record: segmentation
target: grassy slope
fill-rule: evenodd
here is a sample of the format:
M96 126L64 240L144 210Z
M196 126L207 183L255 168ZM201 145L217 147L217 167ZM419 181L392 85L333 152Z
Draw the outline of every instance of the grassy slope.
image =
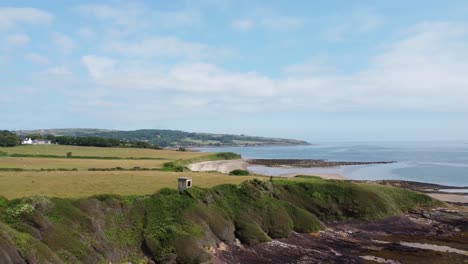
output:
M61 260L67 263L102 263L106 262L143 261L144 254L152 256L155 260L164 262L174 260L181 263L199 263L210 259L207 250L221 241L233 245L235 237L250 245L276 238L285 237L293 230L300 232L313 232L323 227L322 221L334 219L372 219L398 214L411 208L423 206L434 206L438 203L425 195L390 187L354 184L349 182L327 181L314 178L305 178L301 182L284 180L272 182L255 180L238 185L221 185L210 189L192 188L181 194L166 188L151 196L129 197L102 195L95 198L67 199L36 197L17 200L0 200L1 221L5 224L0 224L0 248L12 255L16 249L21 257L29 262L49 260L53 264Z

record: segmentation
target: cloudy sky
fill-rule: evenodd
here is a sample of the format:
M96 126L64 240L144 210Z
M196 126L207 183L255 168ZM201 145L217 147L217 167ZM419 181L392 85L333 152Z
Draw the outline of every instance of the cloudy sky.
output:
M241 0L119 1L31 1L15 1L1 0L0 8L0 127L4 129L22 129L84 127L117 129L162 128L300 138L313 141L391 140L468 140L468 1L460 1L263 1Z

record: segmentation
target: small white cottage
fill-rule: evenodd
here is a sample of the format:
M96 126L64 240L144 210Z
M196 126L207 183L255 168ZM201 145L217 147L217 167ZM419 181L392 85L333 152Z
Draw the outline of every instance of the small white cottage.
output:
M33 142L31 138L26 138L20 143L27 145L33 144Z
M21 143L24 145L37 145L50 144L52 143L51 140L35 139L34 140L30 138L25 138Z

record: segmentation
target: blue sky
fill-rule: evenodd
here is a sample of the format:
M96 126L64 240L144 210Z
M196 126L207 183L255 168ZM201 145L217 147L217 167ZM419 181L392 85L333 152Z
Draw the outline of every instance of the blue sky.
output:
M0 124L3 129L22 129L88 127L117 129L160 128L301 138L312 141L394 140L468 140L468 1L304 1L236 1L232 0L168 1L44 1L2 1L0 5Z

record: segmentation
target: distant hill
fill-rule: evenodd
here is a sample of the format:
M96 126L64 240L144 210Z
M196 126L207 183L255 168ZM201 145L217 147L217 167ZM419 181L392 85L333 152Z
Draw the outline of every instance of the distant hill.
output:
M241 135L223 134L195 133L173 130L145 129L130 131L111 130L99 129L81 129L72 128L68 129L50 129L30 130L14 131L19 135L24 136L30 134L50 135L61 136L93 136L118 139L128 141L143 141L163 147L189 147L220 146L262 146L295 145L308 145L309 143L305 141L292 139L274 138Z

